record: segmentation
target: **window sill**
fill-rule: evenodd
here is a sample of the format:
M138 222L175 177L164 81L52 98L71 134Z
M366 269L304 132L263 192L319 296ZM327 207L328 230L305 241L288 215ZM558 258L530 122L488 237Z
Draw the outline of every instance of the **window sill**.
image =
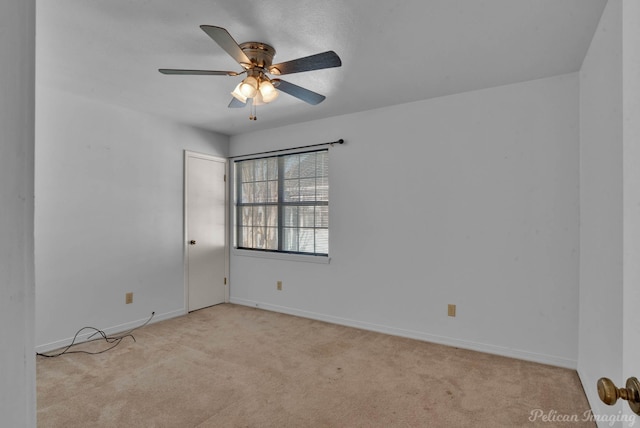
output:
M330 264L330 257L326 256L317 256L300 254L280 253L276 252L254 251L251 250L232 248L232 255L241 256L263 258L291 261L304 262L322 264Z

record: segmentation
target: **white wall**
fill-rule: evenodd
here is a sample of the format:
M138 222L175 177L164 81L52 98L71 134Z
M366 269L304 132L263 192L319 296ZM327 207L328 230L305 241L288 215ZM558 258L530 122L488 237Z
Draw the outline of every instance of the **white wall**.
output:
M608 2L580 72L580 128L581 134L580 161L581 165L580 194L580 302L579 357L578 371L595 414L606 414L613 411L598 400L596 385L598 378L607 376L619 383L622 379L623 231L622 61L621 19L622 15L621 2L616 0Z
M184 313L183 248L183 149L221 156L227 156L228 137L187 127L118 107L111 106L37 85L35 211L36 281L36 346L41 351L65 345L78 329L88 325L113 331L128 328L142 321L155 311L157 320ZM134 292L134 304L125 305L125 292Z
M35 59L35 0L10 0L0 2L0 350L0 424L9 427L34 427L36 423L35 367L34 344L34 319L33 202L34 186L33 182L34 162L34 81Z
M330 264L326 265L231 255L231 298L234 302L479 350L570 367L576 367L578 319L578 218L579 146L578 75L572 74L332 118L232 137L229 151L234 155L343 139L347 142L330 150ZM447 303L457 304L457 318L447 317ZM283 280L283 291L276 291L276 280Z

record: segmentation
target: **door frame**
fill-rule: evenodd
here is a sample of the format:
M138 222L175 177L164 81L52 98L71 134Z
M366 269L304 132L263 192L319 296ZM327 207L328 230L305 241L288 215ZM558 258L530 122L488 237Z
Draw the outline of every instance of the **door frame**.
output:
M224 186L225 196L224 209L225 215L224 220L225 264L225 303L229 303L230 296L229 279L230 264L229 249L229 195L227 178L229 175L229 164L228 159L221 157L188 150L184 150L183 161L183 262L184 314L189 313L189 307L188 256L188 217L187 213L188 201L188 158L196 158L214 161L223 163L225 173Z

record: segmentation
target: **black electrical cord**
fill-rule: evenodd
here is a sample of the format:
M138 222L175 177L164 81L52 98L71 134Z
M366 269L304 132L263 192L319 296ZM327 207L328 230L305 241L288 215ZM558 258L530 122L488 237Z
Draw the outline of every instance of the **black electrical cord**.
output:
M60 352L55 354L50 354L36 353L36 355L49 358L58 357L65 354L82 353L93 355L97 355L108 351L114 348L120 344L124 338L131 337L135 343L137 341L131 333L137 329L143 327L149 323L156 313L152 312L151 316L141 325L114 336L109 336L103 331L93 327L84 327L78 330L74 336L72 342ZM113 344L113 345L103 350L95 352L81 350L73 351L69 350L74 346L99 340L104 340L109 344ZM76 343L78 335L85 330L95 330L94 333L89 336L86 341ZM100 335L100 338L89 340L96 335Z

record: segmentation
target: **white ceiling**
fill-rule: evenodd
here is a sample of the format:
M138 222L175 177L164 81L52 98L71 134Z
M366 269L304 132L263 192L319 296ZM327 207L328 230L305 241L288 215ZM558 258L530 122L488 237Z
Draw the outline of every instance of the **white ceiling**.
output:
M384 1L304 0L55 0L37 0L37 83L199 127L231 135L337 115L572 72L579 69L607 0L388 0ZM260 41L275 46L274 64L332 49L342 58L342 67L281 76L285 80L328 96L323 103L313 107L284 93L273 103L258 108L258 121L248 121L249 109L229 109L230 92L243 77L213 76L170 76L159 74L158 68L208 69L241 71L241 67L198 27L203 24L225 27L237 42Z

